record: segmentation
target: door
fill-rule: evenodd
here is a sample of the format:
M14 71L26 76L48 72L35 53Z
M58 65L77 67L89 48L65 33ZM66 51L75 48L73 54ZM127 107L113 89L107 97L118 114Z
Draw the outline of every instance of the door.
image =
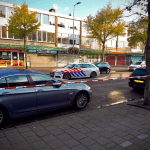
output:
M47 76L37 75L31 75L31 77L35 85L37 85L37 87L35 87L37 98L37 109L44 109L48 108L55 107L59 106L64 105L67 103L67 90L65 85L55 86L45 86L45 84L51 84L56 82L56 80L54 80L51 78Z
M125 56L117 56L117 65L125 65Z
M81 65L84 67L82 67L83 73L87 76L85 77L90 77L92 70L89 65L90 64L85 64Z
M115 56L107 56L106 58L106 62L107 62L111 65L115 65Z
M28 79L26 75L12 75L14 76L10 76L6 77L6 80L8 84L9 88L10 89L6 89L0 90L0 97L2 98L9 108L12 114L20 113L25 112L33 111L36 110L36 96L35 89L33 87L29 88L25 88L25 86L29 85Z

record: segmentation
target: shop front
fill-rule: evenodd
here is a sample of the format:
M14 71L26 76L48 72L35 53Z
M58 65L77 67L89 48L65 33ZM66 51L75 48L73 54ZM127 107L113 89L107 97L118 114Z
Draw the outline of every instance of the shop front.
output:
M23 52L22 51L22 50L6 49L0 49L0 67L4 67L19 66L24 66L25 62L24 63L25 59L25 56Z

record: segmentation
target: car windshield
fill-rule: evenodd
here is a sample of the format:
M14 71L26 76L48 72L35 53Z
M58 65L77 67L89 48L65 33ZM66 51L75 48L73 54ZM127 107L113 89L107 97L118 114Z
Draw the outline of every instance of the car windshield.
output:
M134 63L134 65L140 65L141 63L142 62L138 62Z
M76 65L74 64L70 64L72 65L68 65L63 68L66 68L71 69Z
M130 75L135 76L145 76L146 74L146 70L144 69L137 69Z
M141 63L141 65L145 65L145 61Z

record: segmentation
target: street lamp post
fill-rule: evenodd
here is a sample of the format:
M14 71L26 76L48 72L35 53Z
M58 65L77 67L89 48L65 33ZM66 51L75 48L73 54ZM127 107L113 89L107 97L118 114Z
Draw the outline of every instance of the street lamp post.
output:
M74 16L75 9L75 6L79 4L81 4L81 2L79 2L75 4L73 8L73 51L74 49L74 18L75 14ZM73 54L73 63L74 61L74 52Z

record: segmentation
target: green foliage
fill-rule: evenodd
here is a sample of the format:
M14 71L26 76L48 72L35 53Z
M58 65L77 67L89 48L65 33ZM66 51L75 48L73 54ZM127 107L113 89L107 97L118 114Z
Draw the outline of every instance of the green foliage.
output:
M125 26L126 26L124 21L120 19L123 13L120 9L121 8L113 9L112 8L110 4L108 4L107 7L104 8L97 12L97 15L94 16L90 15L87 18L85 22L85 27L86 27L88 31L91 36L92 37L98 39L101 43L102 41L103 48L103 57L104 56L105 46L105 42L115 37L121 35L119 36L124 36L125 34ZM104 61L104 57L101 60Z
M36 17L37 13L38 12L29 12L28 9L28 5L26 5L25 3L20 7L19 7L15 5L14 6L14 13L9 17L8 22L8 33L9 31L10 35L14 35L14 36L26 39L26 37L27 37L31 34L33 34L39 29L40 23L38 23L38 21Z
M147 40L147 36L148 22L148 18L141 18L143 19L139 19L136 23L133 22L130 26L129 24L128 30L128 34L131 36L127 39L129 43L128 45L131 47L135 47L141 43L144 47L145 47Z

